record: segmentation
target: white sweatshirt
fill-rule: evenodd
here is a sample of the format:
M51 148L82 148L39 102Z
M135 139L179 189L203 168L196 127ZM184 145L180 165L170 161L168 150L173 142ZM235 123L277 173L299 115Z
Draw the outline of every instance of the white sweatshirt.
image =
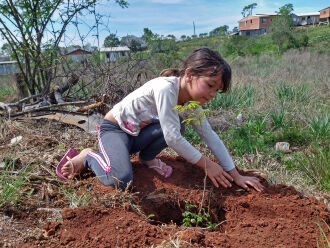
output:
M178 98L180 81L178 77L159 77L149 81L139 88L129 94L121 101L114 106L111 112L118 123L122 130L131 135L137 136L142 128L151 123L158 122L160 123L167 145L173 149L190 163L195 164L201 159L202 154L187 141L180 133L180 121L178 111L173 109L178 103ZM235 166L225 146L216 133L212 129L208 121L204 117L204 121L199 125L194 125L191 121L191 124L201 138L211 150L225 171L232 170Z

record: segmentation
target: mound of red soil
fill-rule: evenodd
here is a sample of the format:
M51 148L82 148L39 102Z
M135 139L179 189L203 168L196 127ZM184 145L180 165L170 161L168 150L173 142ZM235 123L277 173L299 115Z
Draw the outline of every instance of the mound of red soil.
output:
M208 179L203 198L203 186L204 172L198 168L186 163L182 159L164 156L160 158L165 162L172 165L174 169L172 176L167 179L161 178L158 174L135 161L133 164L134 168L134 184L133 190L136 194L135 204L141 206L146 216L153 216L148 219L136 213L128 202L124 207L108 208L103 206L85 207L74 209L65 209L62 214L63 222L57 222L47 223L44 227L47 239L31 241L23 245L27 247L128 247L147 247L156 246L163 243L164 247L175 247L173 243L183 247L317 247L317 242L322 245L321 236L317 223L321 224L324 232L329 237L330 232L321 219L328 223L330 222L330 216L324 203L320 203L314 198L305 198L293 188L282 185L269 185L264 181L266 188L265 192L259 193L253 190L247 192L234 185L231 189L214 188ZM182 214L185 210L185 200L198 207L203 199L203 207L210 213L210 222L219 224L216 228L194 227L182 227ZM91 190L96 192L109 191L110 189L97 183ZM165 246L165 242L172 243L172 246Z

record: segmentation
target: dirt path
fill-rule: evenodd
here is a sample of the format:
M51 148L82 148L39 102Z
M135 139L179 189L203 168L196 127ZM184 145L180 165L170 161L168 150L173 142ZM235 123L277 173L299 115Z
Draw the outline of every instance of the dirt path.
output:
M134 202L123 204L125 206L107 207L103 205L89 206L73 209L65 209L62 213L62 221L47 222L38 228L45 230L37 237L29 237L19 246L28 247L147 247L160 245L160 247L178 247L173 244L180 244L180 247L317 247L317 242L322 245L320 232L316 223L320 223L320 217L329 224L330 216L324 203L320 203L314 198L304 198L294 188L281 185L271 186L264 182L267 187L265 193L246 192L235 186L230 189L215 189L209 183L206 190L204 205L211 215L211 222L220 223L218 227L211 229L199 227L187 228L182 226L182 214L185 210L185 200L198 207L202 199L204 174L202 170L184 163L182 159L162 155L163 160L174 167L174 172L170 179L165 180L135 161L134 166ZM103 186L90 178L82 182L91 188L91 193L105 194L114 190ZM136 205L140 205L146 216L150 215L149 220L138 214L132 208ZM323 229L329 237L330 233L322 223ZM35 222L34 226L38 227Z

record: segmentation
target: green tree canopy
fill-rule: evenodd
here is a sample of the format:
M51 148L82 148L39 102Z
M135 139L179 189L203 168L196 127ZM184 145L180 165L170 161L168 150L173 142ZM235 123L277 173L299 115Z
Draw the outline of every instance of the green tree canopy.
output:
M241 13L243 17L245 17L253 14L252 13L252 12L255 7L256 9L257 3L253 3L244 7Z
M220 34L226 34L229 28L229 26L225 25L218 27L214 29L209 33L210 35L211 36L212 36Z
M118 47L120 44L120 42L117 36L115 36L117 35L112 33L108 35L104 40L104 42L103 46L106 47Z
M293 5L291 4L285 4L285 5L279 8L278 15L273 18L272 23L271 29L272 33L272 39L275 44L277 44L278 48L278 52L282 52L283 47L284 43L294 39L294 38L291 33L291 29L293 25L291 14L293 10Z

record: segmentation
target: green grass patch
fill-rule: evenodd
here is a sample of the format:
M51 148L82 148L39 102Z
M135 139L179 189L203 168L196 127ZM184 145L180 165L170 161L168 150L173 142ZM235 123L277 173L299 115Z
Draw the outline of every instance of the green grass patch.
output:
M215 97L206 104L206 108L208 108L212 110L218 110L219 108L230 109L236 109L248 107L252 106L254 102L255 92L255 90L253 86L241 86L237 87L233 87L228 93L222 94L217 93Z
M282 104L289 101L294 101L298 103L304 103L304 104L308 103L308 102L310 98L310 88L309 86L304 84L294 85L290 85L283 82L281 82L278 87L275 88L275 93L277 97Z
M313 145L310 150L310 154L304 154L301 159L297 161L299 165L301 170L305 172L306 176L312 180L320 189L326 192L330 192L330 166L329 168L330 160L330 150L328 146L324 147L320 147L316 145Z
M60 193L65 196L66 199L68 204L71 208L75 208L87 205L90 202L91 198L90 194L86 191L86 189L81 190L73 188L60 188Z
M7 86L2 85L1 87L0 85L0 101L3 101L6 97L11 95L14 94L15 91L13 87Z
M267 125L268 115L262 116L253 117L250 114L249 121L243 122L241 126L238 126L228 130L223 136L227 143L229 143L228 149L232 151L235 156L241 156L245 154L250 154L258 152L264 152L268 151L273 144L269 145L270 141L274 142L275 136L268 130Z
M184 137L190 142L198 144L202 142L201 138L199 136L196 131L195 131L191 125L187 125L186 124L185 129Z
M0 206L3 206L7 204L17 204L21 199L24 194L21 189L29 182L29 178L28 173L30 169L30 163L18 170L14 168L17 162L17 159L5 159L4 163L5 163L3 170L1 171L0 182ZM33 193L31 190L28 195Z
M323 136L329 136L329 125L328 114L326 113L324 114L314 114L312 117L308 118L307 119L308 124L312 132L316 137Z

